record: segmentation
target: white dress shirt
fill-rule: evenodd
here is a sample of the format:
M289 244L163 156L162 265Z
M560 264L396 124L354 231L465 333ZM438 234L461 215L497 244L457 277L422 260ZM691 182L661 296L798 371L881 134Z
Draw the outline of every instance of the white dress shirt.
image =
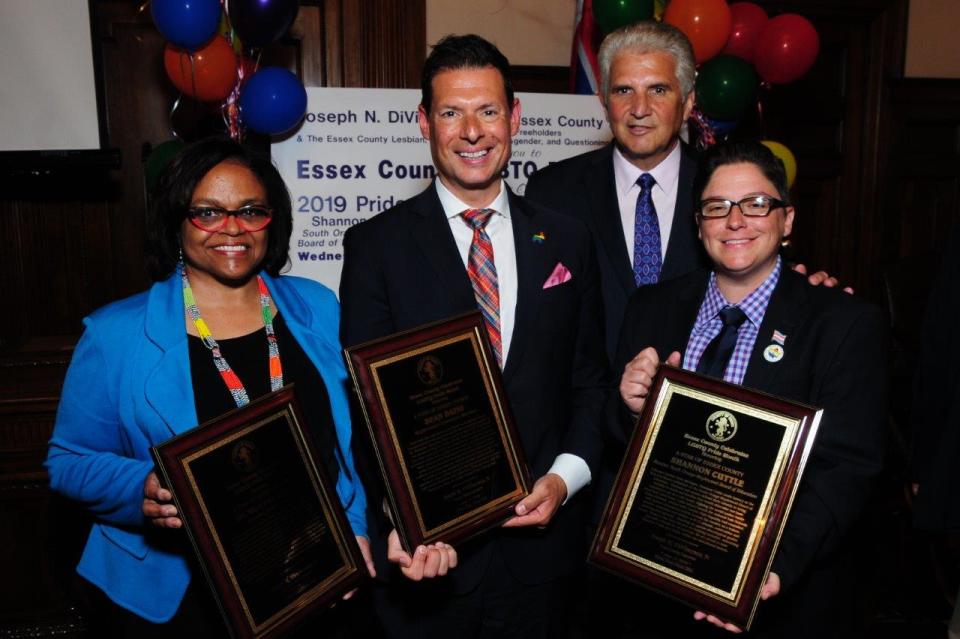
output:
M507 361L515 323L518 281L516 256L509 204L509 198L501 180L499 192L490 203L479 208L493 209L494 213L490 218L485 228L492 244L500 302L500 325L503 363ZM468 264L469 250L473 237L473 229L461 216L462 211L474 208L465 204L443 185L442 180L436 179L435 184L438 195L465 268ZM574 454L560 453L548 472L558 474L567 486L567 500L591 481L591 472L585 460Z
M652 196L659 224L661 259L665 257L673 220L677 197L681 152L680 144L678 143L663 161L650 171L643 171L632 164L623 156L618 148L614 149L613 158L616 187L623 233L631 264L634 258L634 235L637 199L640 193L640 187L636 182L643 173L650 173L657 182L652 188Z

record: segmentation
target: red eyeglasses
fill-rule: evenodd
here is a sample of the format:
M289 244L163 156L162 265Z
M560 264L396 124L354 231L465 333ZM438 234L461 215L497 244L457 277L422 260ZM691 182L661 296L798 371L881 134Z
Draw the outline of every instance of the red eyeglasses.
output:
M198 229L208 232L217 232L225 226L229 217L234 216L238 224L244 231L251 232L262 230L271 222L273 213L272 209L260 206L247 206L234 210L212 207L196 207L188 209L188 220Z

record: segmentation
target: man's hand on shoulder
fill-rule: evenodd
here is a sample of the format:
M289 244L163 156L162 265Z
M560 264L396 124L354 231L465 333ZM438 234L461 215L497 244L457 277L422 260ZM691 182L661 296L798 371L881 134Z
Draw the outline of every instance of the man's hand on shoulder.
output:
M825 271L818 271L807 277L808 282L814 286L822 285L829 288L835 287L839 285L839 281L835 278L831 276ZM807 269L805 265L800 263L793 265L793 270L803 275L807 275ZM852 287L847 286L842 289L847 293L852 295L854 291Z

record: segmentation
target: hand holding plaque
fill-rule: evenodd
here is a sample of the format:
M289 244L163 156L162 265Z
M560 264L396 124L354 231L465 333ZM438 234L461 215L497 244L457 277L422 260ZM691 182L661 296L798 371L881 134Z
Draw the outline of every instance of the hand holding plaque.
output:
M823 411L661 364L653 380L594 542L590 559L602 567L678 599L700 611L697 616L729 630L749 629ZM772 579L766 592L772 597L780 580ZM641 375L637 386L647 386Z
M481 314L477 312L365 343L346 350L349 367L358 391L386 487L388 500L401 551L412 552L421 544L455 544L503 522L513 514L512 508L530 493L528 471L506 401L498 365L491 352ZM435 568L432 562L423 567L427 574Z
M366 561L352 533L334 487L315 462L320 458L312 440L302 429L303 420L290 385L177 436L152 449L157 468L167 488L162 488L148 477L145 486L144 513L160 526L169 526L173 508L187 532L233 637L265 638L282 635L312 613L349 593L367 576ZM168 488L176 505L166 503Z

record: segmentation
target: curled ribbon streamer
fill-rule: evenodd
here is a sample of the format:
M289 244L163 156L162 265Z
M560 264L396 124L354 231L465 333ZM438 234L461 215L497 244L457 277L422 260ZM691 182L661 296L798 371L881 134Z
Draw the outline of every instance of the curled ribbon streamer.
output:
M237 82L231 93L224 102L222 108L223 118L229 134L231 138L239 142L243 140L245 129L240 118L239 103L239 97L248 75L252 75L256 73L260 65L262 50L257 50L254 58L251 50L252 69L245 64L243 56L237 55L238 67Z
M701 151L716 144L717 140L715 131L707 120L698 106L694 106L691 112L690 119L700 132L697 138L697 146Z
M757 96L757 105L758 127L761 139L766 139L767 136L764 125L763 100L765 92L768 92L773 88L770 82L763 80L759 85L761 89Z
M168 117L169 126L171 133L176 140L184 141L182 137L175 128L173 119L174 115L181 103L183 95L181 92L174 102L169 112Z

